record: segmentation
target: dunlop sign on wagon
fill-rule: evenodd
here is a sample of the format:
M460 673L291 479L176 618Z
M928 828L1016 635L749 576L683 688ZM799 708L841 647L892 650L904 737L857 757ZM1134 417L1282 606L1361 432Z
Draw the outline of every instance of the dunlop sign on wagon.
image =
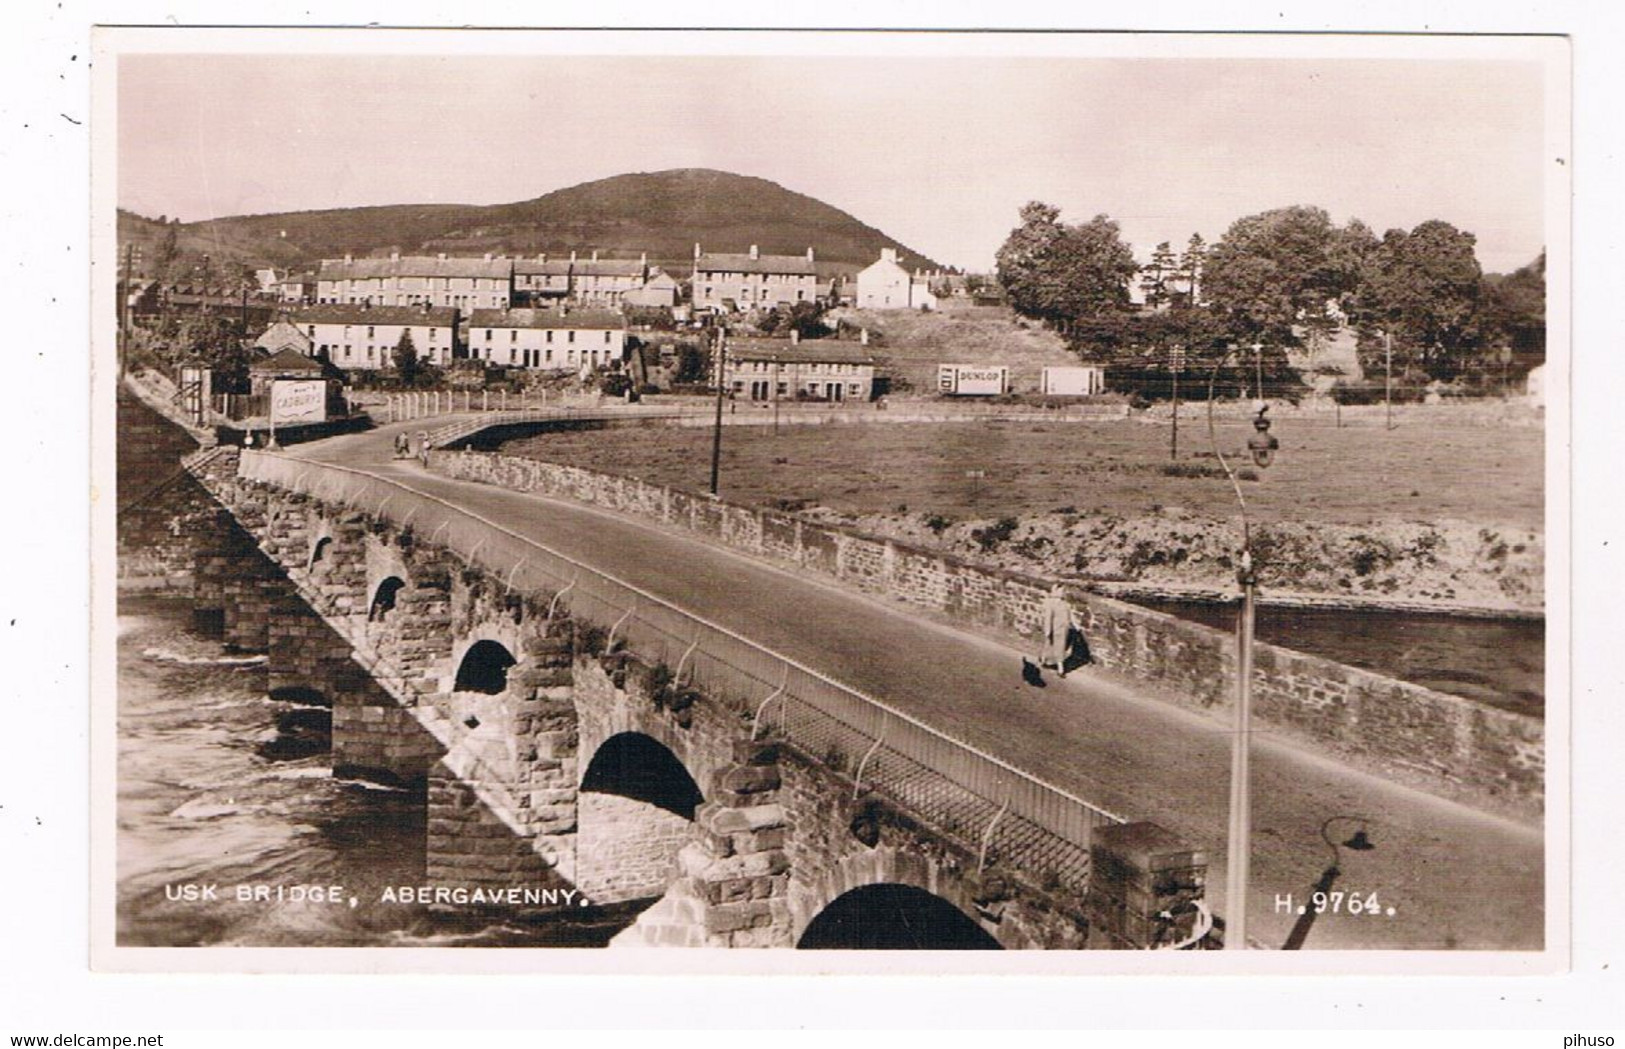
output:
M939 368L938 387L940 393L959 396L994 396L1009 392L1008 368L1003 366L983 366L963 364L940 364Z

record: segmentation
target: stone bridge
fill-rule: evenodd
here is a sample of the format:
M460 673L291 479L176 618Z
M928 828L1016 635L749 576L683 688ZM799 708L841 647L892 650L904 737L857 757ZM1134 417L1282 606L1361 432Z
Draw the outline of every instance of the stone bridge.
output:
M700 946L1107 948L1162 946L1202 937L1205 857L1151 824L1124 822L769 652L474 519L344 469L219 447L196 454L188 465L223 508L194 566L195 605L200 624L242 651L267 652L271 695L330 713L333 773L421 789L427 810L421 885L436 910L499 909L543 920L552 908L657 899L616 943Z

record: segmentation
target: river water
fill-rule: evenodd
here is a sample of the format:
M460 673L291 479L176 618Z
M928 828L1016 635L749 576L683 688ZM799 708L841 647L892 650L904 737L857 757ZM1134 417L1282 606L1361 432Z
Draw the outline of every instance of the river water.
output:
M234 655L190 629L191 605L183 598L124 596L119 606L119 761L117 858L118 942L126 946L601 946L631 922L643 905L562 909L532 923L437 917L418 907L375 903L386 886L422 885L426 837L425 794L332 778L323 732L326 711L268 699L263 657ZM341 886L361 904L238 902L232 897L239 885ZM169 899L183 885L212 885L225 899L197 901Z

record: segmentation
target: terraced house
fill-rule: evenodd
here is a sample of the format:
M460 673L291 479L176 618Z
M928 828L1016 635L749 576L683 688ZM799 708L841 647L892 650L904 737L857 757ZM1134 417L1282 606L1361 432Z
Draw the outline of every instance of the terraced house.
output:
M734 337L727 340L723 382L736 398L758 401L789 400L868 401L874 394L875 359L865 347L832 339L806 340Z
M819 291L813 250L810 246L804 256L764 255L752 244L747 254L703 253L700 244L695 244L692 301L696 310L741 310L815 301Z
M394 366L394 351L404 331L411 331L413 345L420 360L442 365L451 362L455 341L456 311L450 308L426 306L377 306L341 304L314 305L288 314L283 319L309 340L311 356L323 357L343 369L376 369Z
M469 355L490 365L533 369L584 370L622 359L625 351L626 324L622 315L608 310L557 308L480 309L471 313L465 330Z
M477 308L504 309L512 305L513 260L486 254L483 258L436 256L403 256L394 252L389 258L324 260L316 275L317 301L323 304L390 306L430 306L467 312Z

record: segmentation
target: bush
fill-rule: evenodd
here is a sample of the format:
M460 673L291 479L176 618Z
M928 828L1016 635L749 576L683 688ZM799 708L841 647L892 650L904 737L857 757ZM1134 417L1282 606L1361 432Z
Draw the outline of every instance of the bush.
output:
M1015 517L1003 517L993 524L984 528L973 529L970 537L975 540L983 552L991 552L1011 537L1020 524Z

